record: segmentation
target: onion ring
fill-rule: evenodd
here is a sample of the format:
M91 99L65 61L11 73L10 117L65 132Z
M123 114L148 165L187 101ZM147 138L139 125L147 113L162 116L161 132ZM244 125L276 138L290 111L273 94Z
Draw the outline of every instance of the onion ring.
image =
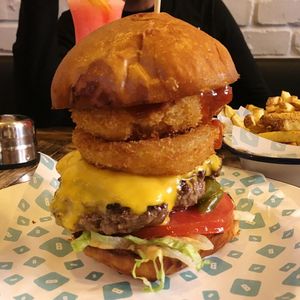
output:
M164 137L176 133L182 133L191 128L195 128L200 124L204 124L211 120L212 116L218 112L223 105L229 102L232 97L231 88L227 87L193 96L185 97L174 102L144 105L128 108L118 108L104 107L100 109L93 108L89 109L72 109L72 117L77 126L85 131L109 141L136 140L157 137Z
M186 133L159 139L153 139L125 142L108 142L89 133L87 133L80 129L76 128L73 133L73 143L78 149L85 160L99 167L104 167L135 174L146 175L179 175L187 173L203 163L210 155L214 153L214 142L219 136L219 128L210 124L206 124L193 129Z
M199 96L186 97L179 100L174 103L157 104L147 105L131 108L113 108L107 107L99 109L72 110L72 118L79 128L81 128L85 131L111 141L118 141L132 139L143 139L151 137L158 137L165 136L171 133L178 132L182 132L190 128L196 127L201 122L203 115Z

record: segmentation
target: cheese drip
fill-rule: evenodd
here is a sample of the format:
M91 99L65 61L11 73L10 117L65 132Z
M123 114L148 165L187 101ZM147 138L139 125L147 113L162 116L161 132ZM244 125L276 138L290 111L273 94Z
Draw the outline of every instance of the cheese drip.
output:
M92 212L100 212L105 213L107 205L117 203L124 207L128 207L136 214L141 214L145 212L148 206L160 205L166 203L170 212L175 204L180 180L191 176L195 176L197 172L203 169L209 176L212 171L217 171L221 164L221 159L215 155L211 156L202 166L197 168L194 172L180 176L145 176L137 175L105 169L100 169L88 163L83 159L78 151L73 151L61 159L57 164L57 170L61 176L61 183L59 188L56 192L53 200L51 204L51 210L56 217L58 223L70 231L74 231L76 224L82 215Z

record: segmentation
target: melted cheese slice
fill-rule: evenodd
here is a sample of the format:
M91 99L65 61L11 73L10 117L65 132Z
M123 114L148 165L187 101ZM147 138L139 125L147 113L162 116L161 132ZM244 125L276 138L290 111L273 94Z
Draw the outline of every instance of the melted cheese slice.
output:
M203 165L197 168L193 171L183 176L144 176L131 174L105 169L99 169L88 163L83 159L78 151L73 151L61 159L57 164L57 170L61 176L61 183L59 188L56 192L53 200L51 204L51 210L54 214L58 223L71 231L76 230L76 224L83 214L102 212L105 213L107 205L111 204L118 203L122 206L131 208L132 212L136 214L141 214L145 212L148 206L160 205L166 203L170 212L174 206L177 198L177 192L181 179L188 178L192 176L196 176L199 171L204 170L207 176L211 175L212 171L217 171L221 166L221 160L218 156L213 155L205 161Z
M117 203L123 206L131 208L132 212L140 215L146 211L148 206L160 205L164 203L168 204L168 209L171 210L175 204L177 194L177 190L180 180L180 176L143 176L97 168L92 165L85 162L78 151L73 151L61 159L57 165L57 170L61 176L61 184L55 195L54 199L51 205L52 212L60 219L61 225L70 230L74 230L76 222L83 213L99 211L105 213L107 205Z

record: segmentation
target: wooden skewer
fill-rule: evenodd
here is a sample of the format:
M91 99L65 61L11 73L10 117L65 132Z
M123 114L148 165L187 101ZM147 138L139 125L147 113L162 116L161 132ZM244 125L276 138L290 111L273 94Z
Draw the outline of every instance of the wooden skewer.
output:
M154 0L154 12L156 13L160 13L161 5L161 0Z

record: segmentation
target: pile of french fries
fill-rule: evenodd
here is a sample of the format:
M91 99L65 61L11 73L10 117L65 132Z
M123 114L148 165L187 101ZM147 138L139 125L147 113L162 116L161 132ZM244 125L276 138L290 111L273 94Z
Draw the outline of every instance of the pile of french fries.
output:
M265 109L250 104L246 106L246 109L250 111L250 114L246 115L244 119L239 116L234 109L227 105L224 107L223 111L224 115L230 119L234 125L244 128L262 137L272 140L276 142L285 143L293 145L300 145L300 100L297 96L293 96L288 92L282 91L281 96L271 97L267 100Z

